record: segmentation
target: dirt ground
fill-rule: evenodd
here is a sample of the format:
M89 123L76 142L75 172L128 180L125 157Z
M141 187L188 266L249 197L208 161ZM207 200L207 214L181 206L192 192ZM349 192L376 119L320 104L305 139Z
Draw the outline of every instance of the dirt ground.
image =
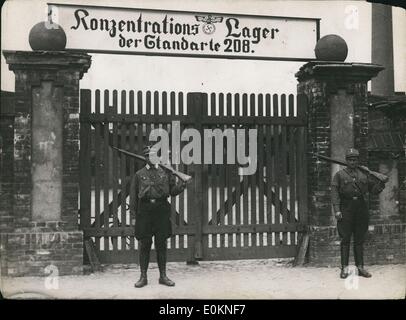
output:
M191 266L184 263L168 263L168 274L176 283L176 287L166 287L158 284L158 271L156 263L151 263L148 275L149 283L146 287L139 289L132 287L139 276L139 269L137 265L123 265L105 266L103 272L99 272L81 276L62 276L57 278L35 277L1 278L1 289L3 297L14 299L34 298L77 299L404 299L406 284L406 265L377 265L367 267L373 276L369 279L362 278L354 275L346 280L339 279L339 268L292 267L292 261L288 259L270 259L268 260L251 260L229 261L201 262L195 266Z

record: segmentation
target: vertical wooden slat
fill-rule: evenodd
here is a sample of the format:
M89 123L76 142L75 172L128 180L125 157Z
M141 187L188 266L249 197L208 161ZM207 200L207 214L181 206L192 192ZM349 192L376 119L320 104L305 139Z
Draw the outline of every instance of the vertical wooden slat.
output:
M95 223L94 227L98 229L100 228L100 213L101 215L100 206L100 200L101 186L102 176L103 172L101 168L102 163L101 158L101 137L104 133L101 131L100 122L96 122L95 125ZM100 115L100 90L95 90L95 113ZM100 250L100 239L98 236L95 240L96 251L99 252Z
M117 90L113 90L113 94L112 96L113 100L112 111L113 114L118 114L118 94Z
M112 179L113 187L112 185L113 197L113 204L112 209L113 223L113 227L117 227L118 225L118 204L117 199L118 185L117 181L118 177L117 162L118 155L117 150L113 149L112 152L113 156L112 163L112 168L113 174ZM117 129L118 124L117 122L113 122L113 146L117 147L118 137L118 127ZM113 237L113 251L117 251L117 237Z
M176 95L174 91L171 91L170 94L170 114L171 116L175 116L176 114Z
M250 176L250 190L251 195L250 208L251 224L257 224L257 190L256 175L255 173L251 175ZM255 94L251 94L250 97L250 115L251 117L255 117L256 107ZM257 246L257 233L253 232L251 237L252 241L252 246L255 247ZM249 145L248 142L250 141L247 141L246 147L247 149ZM256 125L254 125L253 128L258 130ZM254 155L257 156L259 155Z
M237 173L235 181L236 205L235 203L236 211L236 225L240 225L241 223L241 195L240 180L241 182L240 176L238 170L238 163L236 163L235 168L237 169L236 172ZM234 108L235 116L239 116L240 114L240 95L235 93L234 98ZM237 233L236 236L236 248L241 247L241 234ZM235 131L235 135L237 138L237 124L234 133ZM236 142L236 146L235 157L237 153L237 144Z
M250 108L249 116L254 117L255 117L256 113L256 107L255 94L250 94L249 99L250 97L250 106L249 110Z
M193 199L188 206L191 210L188 218L194 225L195 234L193 240L193 244L188 253L193 255L189 257L190 261L202 258L202 209L203 205L202 192L202 171L201 166L197 164L192 165L194 176L193 184L189 184L188 191L192 191L189 199ZM207 95L200 93L188 93L187 98L187 108L189 116L193 117L194 122L194 126L200 133L202 136L202 125L200 120L207 109Z
M217 167L215 163L215 156L213 151L213 156L212 160L210 176L211 178L211 200L212 204L211 208L212 214L212 221L213 225L217 225L218 224L217 217L217 184ZM212 92L211 97L211 117L217 116L216 115L216 94ZM213 141L212 144L212 150L215 150L215 145ZM213 243L214 241L214 234L213 236ZM213 129L212 127L209 129Z
M295 142L294 140L295 128L291 126L287 129L289 129L289 139L288 143L289 147L289 203L290 201L289 208L288 223L295 223L296 201L296 160ZM291 233L290 237L292 242L292 236L295 235Z
M216 109L217 103L216 95L215 93L211 93L210 97L211 101L211 117L217 116L216 115L216 111L217 107Z
M258 158L257 169L258 175L257 175L259 212L258 213L258 224L264 224L264 164L264 149L266 146L264 143L264 125L258 125L258 142L257 146L258 150ZM263 96L261 93L258 97L258 116L263 118ZM263 244L263 236L261 232L259 239L259 245L262 246ZM265 149L265 154L269 150Z
M153 108L153 112L150 113L155 115L159 115L160 113L159 108L160 110L160 104L162 108L162 104L161 97L158 91L154 91L153 95L154 93L153 105L150 107ZM149 127L150 129L147 136L148 137L151 131L152 130L159 127L161 125L158 123L151 123ZM150 145L156 143L152 141L149 141L149 137L148 139Z
M217 170L217 166L215 163L215 152L213 152L212 163L210 166L210 174L211 180L210 184L211 188L211 202L212 224L217 226L219 222L217 215L217 179L218 175ZM215 117L217 114L217 107L216 94L212 93L210 97L211 99L211 117ZM212 248L217 248L217 234L211 234L212 238ZM215 144L216 143L212 142L212 150L215 150ZM209 129L213 130L215 126L210 126Z
M135 112L135 99L134 90L130 90L129 93L129 99L128 97L129 103L129 108L126 108L126 112L127 110L129 114L133 115Z
M158 91L154 91L154 115L159 115L160 113L159 108L161 102L161 107L162 105L162 101L159 100L160 96Z
M118 154L117 150L113 149L112 152L112 174L113 172L112 181L112 187L113 207L112 211L113 217L113 226L116 227L118 226L118 204L117 199L118 185L117 181L118 177ZM113 140L112 142L114 147L118 147L118 122L114 121L113 124ZM113 97L114 109L116 115L117 113L117 105L115 105L117 102L117 92L115 89L113 92Z
M203 203L202 212L202 226L203 228L208 225L209 219L208 215L209 211L209 194L208 190L210 185L209 184L209 165L207 164L202 164L202 199ZM208 245L208 235L206 234L202 234L202 243L203 257L207 251ZM204 126L203 129L205 128Z
M248 194L249 187L248 182L248 177L245 175L243 175L243 224L248 224L248 216L249 204L248 199L249 201ZM248 98L247 94L244 93L242 97L242 115L243 117L247 117L248 113ZM244 233L243 235L244 247L248 247L248 233ZM245 144L247 147L247 139L245 140L246 144Z
M81 229L89 227L91 222L91 158L91 128L89 120L86 119L80 122L80 165L79 167L80 173L80 225ZM80 90L80 114L85 117L89 116L91 112L91 90Z
M146 95L146 99L145 108L146 106L145 114L149 115L152 114L152 108L153 110L152 101L152 93L149 91L147 91ZM149 145L150 144L149 137L151 129L152 124L145 124L146 129L145 132L145 145Z
M127 157L121 154L120 161L120 186L121 204L120 215L121 227L124 228L127 224L126 199L127 199L126 192L126 185L127 169L126 162ZM129 132L129 129L126 124L122 121L120 128L120 147L124 149L128 149L127 144L127 132ZM125 115L127 112L126 96L127 97L126 91L123 90L121 93L121 114ZM121 237L122 250L126 250L126 237Z
M266 190L267 204L266 208L267 216L267 221L268 225L272 225L273 221L272 216L272 198L273 200L272 194L273 178L272 155L273 151L272 140L272 126L268 125L266 128L266 145L268 150L269 150L266 154L266 183L267 181ZM268 246L272 246L272 234L270 231L267 235Z
M271 115L271 96L270 94L266 94L265 99L265 113L267 117L270 117Z
M209 189L211 185L209 183L210 172L209 171L209 164L202 162L202 228L208 225L209 221ZM209 245L208 237L210 237L206 234L202 234L202 247L203 253L203 258L207 252ZM208 104L207 100L205 108L202 109L202 113L205 115L209 115ZM208 127L202 124L202 131ZM204 155L202 152L202 158Z
M185 212L188 208L185 208L185 192L182 192L179 196L179 219L180 223L179 224L180 226L184 225L185 217ZM179 115L183 115L184 114L183 101L183 93L179 92L177 96L178 98L177 103L178 101L178 111ZM187 173L185 166L181 160L181 162L178 167L181 172ZM184 127L182 123L180 126L181 133ZM186 237L187 241L189 241L189 237ZM183 246L184 241L180 241L182 242L182 248ZM184 240L182 236L180 240ZM182 148L182 141L180 144Z
M195 206L196 208L195 200L196 202L195 193L195 178L192 165L190 166L191 170L188 172L193 173L194 179L193 183L189 183L187 190L187 217L188 225L195 226L194 234L188 234L187 240L188 246L188 254L187 261L192 264L195 260L196 235L196 219ZM188 107L188 114L190 110Z
M289 142L288 140L289 148L289 196L290 200L288 222L293 223L295 222L296 202L296 169L295 162L296 164L295 155L295 141L294 136L296 127L289 126ZM294 96L289 94L289 117L293 119L294 115ZM295 245L295 233L291 231L290 236L291 245Z
M225 201L225 178L224 151L223 151L225 147L223 144L223 149L220 151L223 152L223 164L217 164L219 172L219 185L218 183L219 191L219 197L220 221L220 225L223 226L225 225L225 209L224 205ZM219 97L219 114L220 116L224 116L224 94L220 92ZM220 247L223 248L225 247L225 235L223 232L220 236ZM220 127L222 131L223 130L226 129L224 125Z
M273 183L271 179L272 179L272 168L271 166L272 162L273 146L271 145L272 139L272 125L266 125L265 127L266 143L266 147L267 151L265 154L266 160L266 197L267 201L266 212L267 223L270 224L272 223L272 187ZM266 110L265 114L266 118L271 116L271 100L270 94L266 94L265 99L265 110ZM269 245L270 234L268 234L268 243Z
M112 207L113 227L118 227L118 199L117 195L118 191L118 151L114 149L112 152L112 193L113 203ZM113 146L118 147L118 122L114 120L113 125ZM117 90L113 90L113 107L112 111L115 115L118 113ZM114 236L112 238L113 252L118 252L118 237Z
M144 136L145 128L144 124L140 121L138 121L137 124L137 143L136 141L137 149L137 153L142 155L142 151L144 146ZM143 104L144 106L143 92L138 90L137 95L137 102L135 110L136 113L140 115L143 114ZM135 162L135 169L138 170L142 167L144 166L144 164L140 162L136 161Z
M136 152L135 147L135 123L131 123L128 125L129 133L129 150L134 153ZM131 114L135 114L135 108L139 109L138 108L138 104L136 107L135 105L135 98L134 91L130 89L129 96L129 113ZM135 161L132 157L128 159L129 173L130 184L135 174ZM129 236L129 248L130 250L134 250L134 244L135 240L133 236ZM130 215L130 226L132 226L133 228L132 221L134 217ZM136 195L130 194L129 197L129 203L131 203L131 197L133 197Z
M101 94L100 90L98 89L96 89L95 92L95 112L96 114L100 114L101 100L100 98Z
M170 205L171 209L171 219L173 235L171 238L171 250L174 250L176 247L176 235L177 231L176 216L176 199L175 197L171 197ZM161 97L161 110L162 110L161 114L166 115L168 114L168 95L166 91L163 91ZM159 124L160 127L165 130L169 133L170 131L170 123L169 125L168 123L163 125ZM170 150L162 150L162 152L168 152L168 154ZM156 108L157 104L156 102L155 106Z
M287 179L287 129L286 125L282 125L281 128L282 132L281 133L281 164L282 170L280 174L281 176L282 200L282 223L285 224L287 223L287 186L288 188ZM282 93L281 98L281 105L282 117L286 117L286 95ZM283 244L287 244L287 233L283 231Z
M298 128L296 135L296 168L298 173L297 178L297 186L298 190L297 194L298 208L298 220L301 224L302 222L302 214L304 210L303 192L304 188L303 177L304 165L302 153L303 138L300 136L302 133L302 128ZM302 234L298 234L298 240L299 242L302 238ZM298 107L299 109L299 104Z
M197 205L199 209L199 214L197 217L197 225L196 227L198 235L197 240L198 246L195 250L195 258L202 259L204 252L204 247L203 224L205 220L204 216L207 212L204 212L204 193L203 188L204 184L204 180L203 176L204 172L202 165L196 165L196 177L197 177L195 185L196 187L196 193ZM208 116L208 94L200 94L199 105L198 111L195 117L195 124L200 133L200 136L203 136L203 126L201 121L202 117ZM203 154L203 146L201 146L201 154Z
M226 171L226 175L227 197L228 205L226 208L227 218L228 216L227 223L229 225L233 225L234 223L232 195L233 177L232 173L233 164L228 163L227 155L229 152L227 145L227 150L225 158L226 163L225 167ZM231 112L232 108L232 96L229 92L226 97L227 107L227 115L230 116L233 114ZM233 246L233 234L229 232L227 242L227 247L230 248ZM232 126L225 126L226 129L232 130ZM234 142L234 149L235 147L235 140Z
M176 112L176 96L175 92L172 91L170 94L170 114L171 116L175 116ZM181 217L180 212L180 208L182 205L180 198L180 194L179 197L179 201L178 220L178 226L180 226L184 225L184 223ZM184 247L184 239L183 235L179 235L179 249L183 249ZM171 153L171 158L170 160L172 164L175 169L179 170L179 164L174 164L172 160L175 155ZM177 201L176 197L172 197L171 202L171 206L173 201L173 203L175 210L175 215L176 213L176 201ZM175 142L171 140L170 144L172 147ZM182 191L182 195L184 194ZM174 217L171 219L175 219Z
M288 105L289 115L289 119L293 119L295 118L294 115L294 100L295 98L293 94L289 94L288 99Z
M227 199L227 205L225 208L226 215L227 219L227 221L225 221L225 225L233 225L233 213L232 206L233 208L232 195L232 175L231 168L232 168L230 164L225 164L225 180ZM229 233L226 240L225 241L227 247L231 247L232 245L232 233Z
M142 154L142 150L144 146L144 134L146 131L145 123L144 125L140 120L138 121L137 122L137 152ZM137 95L137 101L136 108L135 112L140 115L144 114L144 106L146 103L146 99L144 100L143 92L138 90ZM139 168L140 166L137 161L136 163L136 167Z
M235 116L240 116L240 94L236 93L234 96L234 108Z
M138 120L137 125L137 143L136 141L137 147L137 151L140 155L141 154L144 146L144 136L143 138L144 132L144 126L142 122ZM141 91L137 91L137 101L136 110L137 114L142 114L143 112L143 95ZM144 164L137 161L135 165L135 170L137 170L141 169ZM133 195L136 196L138 195ZM136 210L138 209L137 207ZM139 250L139 245L138 248Z
M194 193L194 183L192 183L187 187L186 193L184 197L186 201L184 205L182 215L187 222L189 226L193 225L194 221L193 209ZM183 115L187 115L190 111L186 101L186 106L184 103L185 98L183 92L179 92L178 96L179 110L179 114ZM194 260L194 235L188 234L186 238L187 242L188 261ZM193 165L186 165L182 163L182 172L193 176ZM181 124L181 132L189 126L186 124ZM181 150L186 143L187 142L181 142Z
M176 206L176 197L171 197L171 209L172 229L174 234L176 234L176 230L177 226L181 226L183 224L182 223L179 218L179 215L177 215ZM169 95L169 112L172 117L175 113L175 94L172 90ZM167 93L163 91L162 97L163 95L162 101L163 99L162 112L165 116L166 115L168 111L167 104ZM182 238L183 237L179 236L179 248L183 248L183 243ZM174 156L170 153L171 156L169 160L172 165L175 169L177 169L177 165L175 165L172 161L172 156ZM167 132L170 133L169 128L171 128L171 132L173 129L170 124L166 125ZM174 141L170 141L170 150L172 150L171 146L173 145Z
M232 114L232 95L231 93L227 93L226 98L226 114L227 116L231 116Z
M140 115L144 113L143 108L143 92L139 90L137 92L137 104L135 105L135 109L134 111L135 113Z
M279 152L280 146L280 126L276 124L273 128L274 152L275 156L274 157L273 176L276 178L274 179L275 185L275 223L276 225L280 224L281 212L280 199L280 177L281 163L280 150ZM278 95L274 94L272 97L273 99L272 103L273 111L274 116L279 116L278 111L279 102L278 99ZM278 245L280 240L279 237L279 233L275 233L275 244Z
M104 90L104 114L106 114L110 113L110 107L109 103L110 95L109 90L105 89L107 90Z
M104 124L103 139L104 149L103 147L104 157L104 175L103 179L104 189L104 206L103 210L104 214L104 218L103 225L104 229L109 229L109 218L110 214L109 205L109 171L110 173L109 156L110 151L109 142L109 122L105 120ZM110 112L109 99L109 91L105 89L104 94L104 110ZM104 236L104 250L109 252L109 240L108 236Z

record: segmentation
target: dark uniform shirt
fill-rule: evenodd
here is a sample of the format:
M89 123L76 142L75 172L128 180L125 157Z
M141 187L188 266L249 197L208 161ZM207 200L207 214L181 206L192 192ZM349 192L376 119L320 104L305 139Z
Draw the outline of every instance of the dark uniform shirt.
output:
M384 184L379 181L375 178L368 175L358 169L353 170L346 168L337 172L334 176L332 183L331 195L332 199L332 204L335 212L340 211L340 205L343 200L348 200L363 199L366 201L368 201L369 192L374 194L378 194L384 188Z
M175 176L165 171L159 165L151 166L147 164L146 166L136 172L132 180L130 193L132 197L130 205L130 210L136 210L139 199L160 199L178 195L185 189L185 185L182 183L177 183Z

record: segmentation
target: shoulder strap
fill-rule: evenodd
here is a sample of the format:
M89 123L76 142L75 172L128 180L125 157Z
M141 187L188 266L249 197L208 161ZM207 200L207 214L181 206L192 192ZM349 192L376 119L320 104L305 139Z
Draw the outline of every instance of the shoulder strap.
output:
M358 183L358 173L355 177L350 171L349 173L349 169L348 171L346 167L343 171L345 171L347 175L354 179L355 179L354 182L355 186L357 187L361 194L363 194L363 193L362 189Z
M346 168L343 169L343 170L349 177L354 178L358 178L354 176L353 175L347 168Z

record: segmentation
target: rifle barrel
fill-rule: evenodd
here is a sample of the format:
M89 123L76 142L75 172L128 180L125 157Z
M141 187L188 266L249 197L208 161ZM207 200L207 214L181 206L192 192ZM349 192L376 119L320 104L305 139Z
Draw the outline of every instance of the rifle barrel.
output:
M313 153L316 157L326 160L330 162L331 162L345 166L347 166L347 163L344 162L336 159L333 159L329 157L325 156L315 153Z
M191 176L185 174L174 169L170 166L165 164L159 163L158 164L159 166L169 171L185 182L189 182L192 178ZM133 153L130 152L123 149L118 148L113 146L111 146L112 148L117 150L127 155L143 161L145 162L147 161L146 158L140 155Z
M113 146L111 146L112 148L117 150L125 154L138 159L146 162L146 158L140 155L133 153L130 152L123 149L118 148Z
M370 174L377 178L379 180L385 183L389 180L389 177L378 172L376 172L372 171L367 168L362 166L358 166L359 169L364 172L368 174ZM321 159L334 163L344 166L348 166L349 165L345 162L327 157L316 153L310 153Z

